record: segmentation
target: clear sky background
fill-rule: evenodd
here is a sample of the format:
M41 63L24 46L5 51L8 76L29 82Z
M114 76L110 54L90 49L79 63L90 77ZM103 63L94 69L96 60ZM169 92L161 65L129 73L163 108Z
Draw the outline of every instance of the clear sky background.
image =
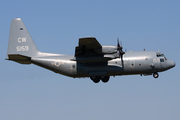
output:
M3 0L0 4L0 94L0 120L180 120L180 79L179 75L180 47L180 0L102 0L45 0ZM83 37L94 36L103 45L117 45L117 36L123 43L123 47L128 50L141 51L145 48L148 51L160 51L165 54L167 58L176 62L176 67L160 74L159 79L154 79L153 76L139 76L141 75L111 77L109 83L101 83L95 84L88 78L75 79L60 75L34 65L23 65L10 61L5 60L7 51L11 19L21 17L23 21L36 44L39 50L44 52L70 54L74 56L75 48L78 44L78 38Z

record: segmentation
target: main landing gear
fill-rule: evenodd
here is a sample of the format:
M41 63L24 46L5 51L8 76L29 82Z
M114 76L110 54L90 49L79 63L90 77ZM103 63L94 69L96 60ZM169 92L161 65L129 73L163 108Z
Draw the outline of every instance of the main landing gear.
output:
M107 83L109 80L110 76L91 76L90 78L94 83L98 83L101 79L103 81L101 82Z
M156 72L157 73L153 73L153 77L156 78L160 77L158 76L160 75Z

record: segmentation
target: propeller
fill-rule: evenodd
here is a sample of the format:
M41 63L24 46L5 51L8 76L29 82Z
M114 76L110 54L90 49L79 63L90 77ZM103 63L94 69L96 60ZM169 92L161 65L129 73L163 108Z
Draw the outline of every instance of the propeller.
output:
M117 50L119 53L119 58L121 58L122 66L124 69L123 59L123 55L126 53L121 49L123 49L122 45L122 41L119 45L119 38L117 38Z
M123 49L122 45L122 41L120 45L119 43L119 38L117 38L117 44L118 42L117 47L117 51L119 51L119 56L122 60L122 58L125 53L122 49Z

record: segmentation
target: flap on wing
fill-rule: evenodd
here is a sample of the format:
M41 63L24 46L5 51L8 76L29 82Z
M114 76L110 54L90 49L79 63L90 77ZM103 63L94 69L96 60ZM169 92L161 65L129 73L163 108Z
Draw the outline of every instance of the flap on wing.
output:
M85 38L79 38L79 46L85 46L87 50L88 49L94 49L101 48L102 47L100 43L98 42L96 38L92 37L87 37Z

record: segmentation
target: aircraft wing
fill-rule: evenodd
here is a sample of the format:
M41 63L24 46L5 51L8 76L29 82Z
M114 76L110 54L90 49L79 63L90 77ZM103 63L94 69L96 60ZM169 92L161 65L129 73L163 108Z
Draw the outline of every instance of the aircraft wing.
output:
M103 46L98 42L96 38L92 37L88 37L84 38L80 38L79 41L79 46L76 47L75 52L75 58L73 59L72 60L80 62L95 62L106 61L111 60L115 58L116 58L116 57L112 55L108 55L104 52L103 51Z
M76 47L75 52L75 57L84 57L97 56L99 57L103 55L98 53L94 50L97 49L101 49L102 47L100 43L95 39L97 38L91 37L87 37L85 38L80 38L79 41L79 46Z
M84 38L80 38L79 41L79 46L85 46L87 50L88 49L94 49L101 48L102 47L100 43L98 42L96 38L92 37L88 37Z

